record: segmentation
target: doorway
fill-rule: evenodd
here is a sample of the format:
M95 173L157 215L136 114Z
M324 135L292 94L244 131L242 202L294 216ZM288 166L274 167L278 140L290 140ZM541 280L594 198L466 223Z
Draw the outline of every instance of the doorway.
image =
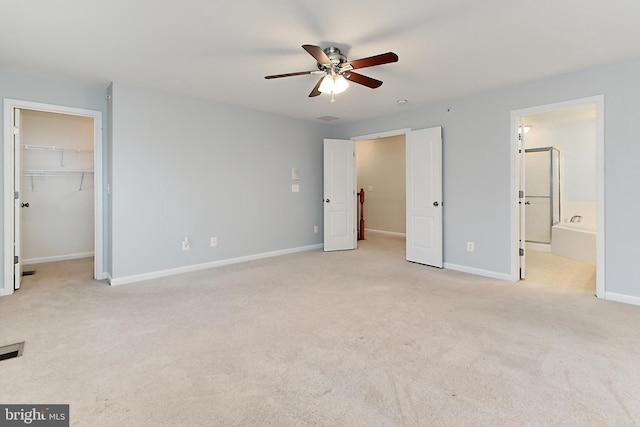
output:
M512 112L512 122L517 138L514 163L517 171L514 177L518 194L516 206L517 237L514 241L519 249L516 279L595 292L598 297L604 296L604 268L603 149L603 97L594 97L538 107Z
M407 129L351 138L351 140L325 140L324 167L324 211L325 228L324 243L325 251L336 250L333 246L334 236L344 237L345 241L351 232L353 236L353 244L342 246L338 249L355 249L357 245L356 240L356 216L357 174L355 166L356 154L354 142L403 135L405 144L405 159L406 199L405 203L406 255L407 261L443 268L442 203L442 127L412 130ZM338 195L339 206L332 203Z
M4 237L4 282L3 295L8 295L19 289L23 262L27 264L91 256L94 260L93 277L98 280L105 279L103 264L102 153L102 113L98 111L9 99L4 100L4 142L5 168L4 202L5 206ZM44 206L53 204L58 208L42 213ZM51 220L57 223L57 229L52 229ZM78 137L81 133L85 135L85 141ZM74 219L70 218L77 214L81 215ZM71 231L65 224L75 228ZM65 140L65 131L69 137Z
M358 189L364 190L365 198L365 238L370 233L402 239L406 238L406 163L405 134L381 138L356 141L357 175Z

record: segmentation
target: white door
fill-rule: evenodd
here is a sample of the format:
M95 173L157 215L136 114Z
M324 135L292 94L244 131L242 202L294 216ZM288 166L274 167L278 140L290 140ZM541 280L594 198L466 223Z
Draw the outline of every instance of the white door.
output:
M355 231L356 215L355 176L355 142L350 140L344 140L324 139L324 146L324 251L330 251L355 249L357 236Z
M518 193L519 215L519 230L518 237L519 243L518 247L519 253L519 279L525 279L525 247L526 243L525 236L526 225L525 208L525 180L526 173L525 162L525 117L521 115L518 119L518 138L517 142L518 146L518 164L519 172Z
M22 269L20 250L21 236L21 196L20 192L21 188L20 184L21 180L21 163L20 126L20 109L14 107L13 122L14 165L14 218L14 290L19 289L21 285Z
M442 212L442 150L441 127L436 127L408 132L406 136L406 260L441 268L443 264L443 235Z

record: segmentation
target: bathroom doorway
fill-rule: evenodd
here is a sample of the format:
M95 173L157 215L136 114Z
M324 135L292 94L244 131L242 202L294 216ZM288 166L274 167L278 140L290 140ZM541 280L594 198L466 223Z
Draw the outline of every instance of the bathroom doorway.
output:
M519 181L519 208L521 233L518 239L520 247L520 279L527 282L559 287L577 289L603 295L603 276L600 270L605 267L597 261L603 259L603 239L601 202L603 137L599 98L540 107L516 113L518 123L517 130L520 147L518 151Z

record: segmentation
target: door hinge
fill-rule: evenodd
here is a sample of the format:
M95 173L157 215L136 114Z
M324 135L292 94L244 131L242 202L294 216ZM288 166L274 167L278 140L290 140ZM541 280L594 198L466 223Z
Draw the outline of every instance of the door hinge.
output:
M20 192L16 191L14 193L14 200L20 199L19 198L19 193Z
M14 264L18 264L19 262L19 256L14 256Z
M519 250L519 256L524 256L524 250L525 249L521 248Z

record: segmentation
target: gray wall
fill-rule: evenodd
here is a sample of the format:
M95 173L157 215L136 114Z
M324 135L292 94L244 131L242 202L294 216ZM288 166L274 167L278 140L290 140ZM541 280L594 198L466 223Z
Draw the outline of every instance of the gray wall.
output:
M633 246L628 236L640 235L640 203L637 196L637 184L640 180L640 169L637 165L640 152L636 129L640 119L640 61L636 60L547 79L528 84L448 102L422 109L338 126L332 130L332 138L344 138L409 127L415 129L443 125L444 211L444 262L505 274L510 273L510 222L511 218L510 187L510 117L511 111L541 105L597 95L605 94L605 189L606 219L605 227L606 277L606 291L640 298L640 288L633 267L640 256L640 250ZM466 241L475 241L475 252L471 253L465 250Z
M106 96L106 87L88 86L61 80L34 76L0 70L0 98L7 98L42 103L59 105L101 111L103 115L103 131L106 132L107 109ZM0 262L1 277L4 277L4 262ZM0 135L0 141L4 147L4 130ZM1 128L4 129L4 113L0 119ZM0 249L0 259L4 259L3 245ZM4 149L0 153L0 157L4 163ZM4 215L4 205L0 210L0 216ZM4 193L0 203L0 206L4 204ZM103 141L106 141L106 133L103 133ZM3 228L0 233L4 233ZM0 179L4 179L4 175Z
M105 143L105 157L112 163L105 169L106 183L112 182L112 200L105 200L105 207L113 216L105 215L105 223L111 224L112 236L107 236L106 264L114 278L218 260L319 243L323 232L313 235L313 225L322 225L322 138L345 138L402 128L443 126L444 190L444 256L447 263L504 274L510 273L511 224L510 187L510 114L513 110L601 94L605 94L606 291L640 298L640 289L632 267L640 254L627 237L640 234L640 203L635 195L640 177L640 148L634 131L640 118L640 60L636 60L562 76L383 117L332 127L188 98L158 93L118 84L113 86L112 147ZM106 89L0 71L0 96L18 99L106 111ZM290 192L292 166L301 168L301 193ZM192 238L192 250L182 253L179 242L185 236ZM218 248L207 247L211 235L219 238ZM476 242L474 253L464 250L469 239Z
M114 279L140 274L322 243L322 146L328 125L300 121L266 113L228 106L202 100L151 91L115 82L112 87L112 190L112 275ZM291 170L294 166L300 169L300 193L291 193ZM185 236L191 239L190 251L182 251L181 242ZM218 247L210 248L210 237L218 237ZM319 225L320 233L314 234L314 225Z

